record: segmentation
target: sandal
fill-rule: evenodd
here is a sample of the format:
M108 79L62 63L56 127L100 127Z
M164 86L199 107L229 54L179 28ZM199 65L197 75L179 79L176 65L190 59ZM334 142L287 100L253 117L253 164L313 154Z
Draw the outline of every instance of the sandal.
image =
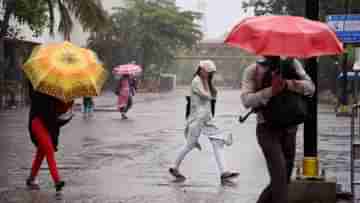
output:
M172 168L170 168L169 171L169 173L177 179L186 179L186 177L179 172L178 169Z

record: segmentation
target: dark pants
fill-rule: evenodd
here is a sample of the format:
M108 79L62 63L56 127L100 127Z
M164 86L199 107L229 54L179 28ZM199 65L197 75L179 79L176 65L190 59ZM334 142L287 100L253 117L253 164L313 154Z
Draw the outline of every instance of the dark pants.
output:
M262 150L265 157L270 178L270 182L268 186L263 190L257 202L258 203L287 203L288 185L294 165L294 162L296 150L296 138L297 126L292 127L288 128L278 128L272 127L267 124L258 124L256 131L258 142Z
M120 111L122 113L127 113L129 111L133 104L133 99L131 95L129 95L128 100L126 107L121 108Z

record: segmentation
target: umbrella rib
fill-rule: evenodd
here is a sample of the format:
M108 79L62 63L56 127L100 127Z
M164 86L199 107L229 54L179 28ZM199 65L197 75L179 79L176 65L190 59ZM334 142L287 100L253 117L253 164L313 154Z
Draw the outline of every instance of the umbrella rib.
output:
M296 56L299 57L307 57L306 48L305 46L302 46L302 56ZM307 41L309 39L307 35L306 34L302 34L301 37L303 38L303 42ZM299 24L295 23L294 24L296 28L297 28L299 32L302 32L302 29Z

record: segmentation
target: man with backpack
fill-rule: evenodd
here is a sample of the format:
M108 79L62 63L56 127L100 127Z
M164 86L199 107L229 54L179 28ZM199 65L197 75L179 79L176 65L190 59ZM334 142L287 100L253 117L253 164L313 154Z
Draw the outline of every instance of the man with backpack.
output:
M288 185L294 165L295 154L296 150L296 141L297 125L302 122L303 117L299 116L296 118L290 118L293 113L289 111L287 116L280 116L281 114L274 113L276 109L282 109L286 104L277 103L278 106L274 106L276 98L286 93L301 97L306 96L311 97L315 91L315 86L307 74L299 61L291 59L287 66L284 67L283 63L279 56L266 56L255 63L249 66L245 69L242 82L241 99L245 108L253 108L257 114L257 122L256 133L258 142L263 152L266 161L271 183L262 191L257 203L287 203ZM283 72L291 70L295 73L296 77L292 78L285 78ZM295 120L291 124L276 123L277 120ZM294 101L300 103L300 98L299 101Z

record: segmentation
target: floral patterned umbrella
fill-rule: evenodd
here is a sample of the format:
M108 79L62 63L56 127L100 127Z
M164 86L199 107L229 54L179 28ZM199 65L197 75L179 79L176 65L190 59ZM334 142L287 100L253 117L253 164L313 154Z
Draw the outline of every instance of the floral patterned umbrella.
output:
M95 96L99 95L102 87L107 77L107 73L94 52L88 49L78 47L70 42L65 41L61 43L53 43L39 46L34 49L31 55L24 65L23 70L31 82L35 90L55 97L66 102L73 100L74 98L86 96Z

